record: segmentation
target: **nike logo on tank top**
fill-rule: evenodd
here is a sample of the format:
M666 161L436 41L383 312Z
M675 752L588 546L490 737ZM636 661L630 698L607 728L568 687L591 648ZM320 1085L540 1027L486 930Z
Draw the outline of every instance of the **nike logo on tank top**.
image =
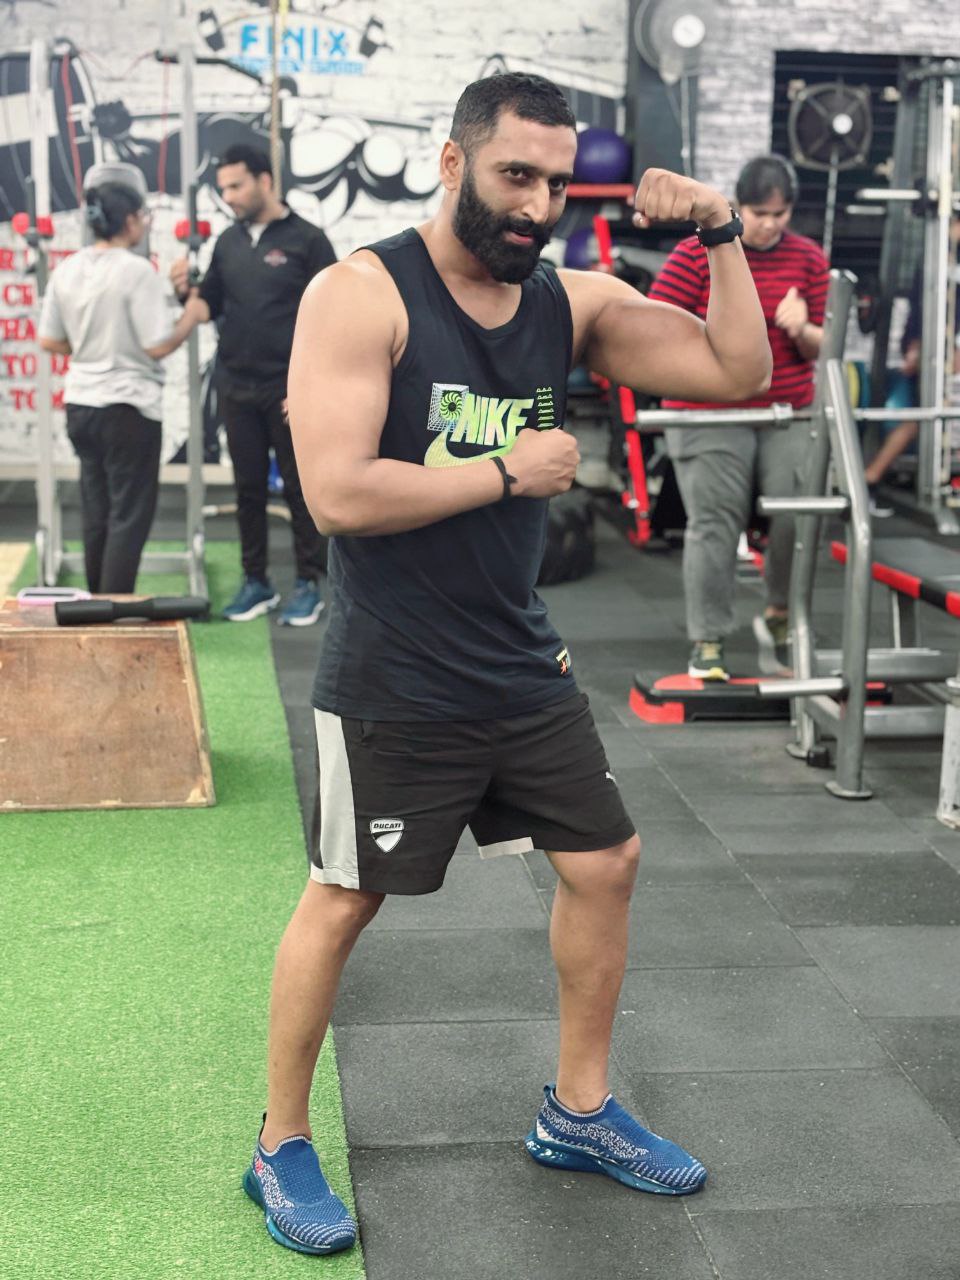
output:
M329 619L314 687L314 706L343 716L372 720L489 719L528 712L577 693L567 652L534 588L546 539L547 499L514 498L397 535L331 538L328 574ZM409 333L405 351L393 373L389 405L379 455L428 468L468 465L509 453L522 429L550 430L563 425L572 345L572 322L568 298L554 270L541 263L523 284L517 313L504 325L486 330L459 307L436 270L421 236L412 228L371 246L396 284L408 315Z

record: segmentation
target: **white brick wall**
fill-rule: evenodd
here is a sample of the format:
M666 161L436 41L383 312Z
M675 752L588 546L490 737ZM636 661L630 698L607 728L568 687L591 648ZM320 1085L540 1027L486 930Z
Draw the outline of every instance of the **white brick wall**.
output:
M626 0L597 0L581 5L565 0L527 0L523 5L495 0L413 3L409 0L349 0L320 20L311 19L312 0L293 1L290 23L319 21L322 28L345 29L354 59L359 35L372 16L383 22L387 43L356 76L304 75L299 82L301 123L319 150L330 116L353 116L372 123L369 131L386 134L432 165L458 92L494 53L561 79L567 74L615 97L622 93L626 61ZM777 49L818 49L823 51L960 54L960 5L953 0L820 0L720 0L723 36L707 49L701 78L698 129L699 176L729 192L744 155L769 146L774 54ZM252 14L247 0L106 0L84 5L62 0L57 7L23 4L9 7L0 30L0 54L28 47L31 37L68 38L79 48L100 102L120 99L139 120L132 132L159 140L164 112L174 127L180 86L176 68L165 74L151 54L189 40L201 52L209 52L196 29L200 10L214 8L232 55L239 52L240 33ZM436 200L384 203L362 194L347 212L342 187L321 207L313 197L297 197L297 207L325 225L339 253L425 217ZM15 392L27 390L30 381L0 365L0 462L32 459L34 414L14 407ZM196 77L199 110L263 110L267 96L253 82L217 69L200 68ZM185 391L182 356L172 360L165 408L170 448L184 430ZM182 214L178 199L155 198L154 247L163 268L174 254L171 225ZM66 213L57 220L57 247L77 244L77 217ZM32 343L6 339L2 355L33 351ZM16 244L8 226L0 224L0 250ZM0 304L0 319L22 313L22 307ZM0 286L23 278L17 272L0 272ZM255 9L251 20L266 23L267 14ZM6 143L0 111L0 148ZM402 126L420 122L419 131Z

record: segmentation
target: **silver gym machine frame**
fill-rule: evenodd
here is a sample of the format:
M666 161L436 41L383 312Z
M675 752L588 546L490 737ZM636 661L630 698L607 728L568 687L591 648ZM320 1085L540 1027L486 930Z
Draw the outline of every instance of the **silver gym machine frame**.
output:
M957 103L957 85L960 81L960 61L949 59L923 64L907 72L897 128L895 182L905 182L904 152L916 126L920 96L926 111L926 149L924 190L903 186L861 189L856 200L887 205L887 224L882 255L882 268L889 274L893 256L902 248L901 234L909 205L925 217L923 259L923 303L920 374L920 404L926 408L944 402L952 355L947 324L948 298L951 285L948 276L952 258L949 236L951 218L960 210L960 168L957 157L960 122ZM905 494L889 494L895 504L931 521L941 534L960 534L960 527L951 486L951 447L943 416L902 416L902 421L920 420L915 490L912 500ZM878 329L877 357L886 357L889 315ZM875 358L873 372L875 379L884 373ZM894 420L898 415L887 413L882 420Z
M36 466L37 522L36 543L38 584L55 586L62 571L84 572L83 553L67 552L63 547L61 505L55 461L50 359L41 350L37 364L37 451ZM189 436L188 441L186 543L184 551L143 553L140 569L150 572L186 571L191 595L208 596L204 555L204 500L202 418L200 394L198 334L194 331L188 339ZM47 254L42 240L36 233L37 218L50 216L49 140L49 99L51 47L44 39L35 39L31 44L30 67L31 177L28 181L30 229L28 239L37 286L37 325L47 282ZM183 93L181 157L184 191L192 190L189 216L196 227L196 185L198 144L193 89L193 51L185 46L178 55L183 75ZM108 165L104 168L117 170L119 180L125 167Z
M945 705L956 697L960 721L960 682L945 684L957 671L957 654L926 648L917 643L916 604L891 593L893 647L869 649L870 604L872 583L872 532L857 422L884 419L943 421L960 418L960 411L937 403L922 410L851 409L842 358L847 322L856 280L850 272L832 270L818 364L815 399L810 411L796 414L786 405L754 410L642 411L636 416L640 428L687 425L730 425L781 426L791 421L808 421L811 441L802 497L760 497L759 508L765 515L794 514L797 518L790 596L794 676L761 681L757 688L761 697L793 700L795 737L787 752L809 764L822 766L828 763L820 735L836 738L835 777L825 784L830 793L842 799L868 799L872 793L862 782L865 737L936 736L943 730ZM841 649L817 651L814 646L813 596L822 521L826 515L845 520L847 550ZM865 694L868 679L909 685L924 698L924 705L867 707ZM839 493L831 493L830 474L834 473Z

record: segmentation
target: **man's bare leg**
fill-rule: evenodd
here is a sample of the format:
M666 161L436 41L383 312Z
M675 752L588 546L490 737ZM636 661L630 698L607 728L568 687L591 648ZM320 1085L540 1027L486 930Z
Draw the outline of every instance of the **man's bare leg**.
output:
M560 982L560 1048L556 1095L565 1106L574 1111L590 1111L599 1107L608 1093L607 1071L612 1029L626 962L629 902L639 860L640 842L636 836L612 849L597 852L548 854L559 878L551 919L550 942Z
M272 986L268 1054L268 1093L266 1121L260 1141L265 1150L272 1150L284 1139L298 1133L311 1137L308 1113L309 1095L317 1059L329 1023L344 966L362 930L376 914L385 895L319 884L310 880L283 937L277 953Z
M891 465L909 446L918 435L918 424L914 422L901 422L886 437L877 453L866 467L864 475L868 485L873 485L880 482Z

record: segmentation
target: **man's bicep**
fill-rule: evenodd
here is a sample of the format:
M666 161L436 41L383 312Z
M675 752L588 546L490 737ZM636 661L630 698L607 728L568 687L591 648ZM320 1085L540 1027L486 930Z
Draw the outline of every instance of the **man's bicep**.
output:
M307 468L316 477L376 458L388 408L392 369L390 328L361 287L351 302L340 280L318 277L305 294L298 318L291 357L288 387L290 423L301 469Z
M713 372L715 362L705 337L703 322L683 309L667 303L629 298L609 303L598 316L587 352L590 368L618 383L654 394L676 398L695 398L689 393Z

